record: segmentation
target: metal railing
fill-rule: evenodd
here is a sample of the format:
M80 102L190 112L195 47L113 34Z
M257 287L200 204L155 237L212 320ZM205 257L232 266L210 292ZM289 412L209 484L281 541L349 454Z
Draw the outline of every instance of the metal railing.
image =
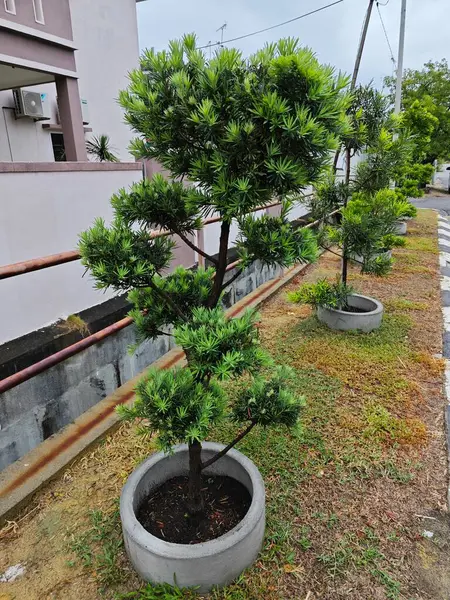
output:
M7 377L0 381L0 393L5 392L30 379L71 357L79 353L123 329L132 324L133 318L126 317L45 358ZM51 267L80 259L80 253L75 250L47 256L0 267L0 280ZM173 234L165 231L152 231L150 237L159 237ZM242 261L237 259L226 267L227 272L237 268ZM280 201L269 205L259 207L249 212L254 212L281 205ZM222 221L219 216L204 220L203 226ZM320 224L324 219L319 219L304 226L306 228L311 228ZM336 210L326 216L330 217L340 211Z

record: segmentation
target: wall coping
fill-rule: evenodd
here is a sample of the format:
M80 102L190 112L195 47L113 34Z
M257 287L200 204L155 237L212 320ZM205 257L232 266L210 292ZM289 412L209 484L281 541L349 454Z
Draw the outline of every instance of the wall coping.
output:
M78 50L72 39L68 39L48 33L38 28L27 26L5 18L0 18L0 28L8 29L14 32L36 38L42 41L61 46L74 50Z
M142 163L138 162L121 162L117 163L101 162L103 163L86 161L87 162L0 162L0 173L27 173L50 172L97 171L142 171Z

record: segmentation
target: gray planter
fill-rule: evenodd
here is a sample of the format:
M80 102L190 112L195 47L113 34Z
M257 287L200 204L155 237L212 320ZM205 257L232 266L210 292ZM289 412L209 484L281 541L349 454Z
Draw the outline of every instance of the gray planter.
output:
M384 309L382 304L375 299L357 294L353 294L348 297L348 305L368 311L363 313L354 313L327 307L318 307L317 312L318 319L332 329L344 331L353 330L359 330L363 332L370 332L380 327L382 320Z
M262 477L253 462L238 451L233 449L206 470L204 474L227 475L241 482L248 490L252 497L251 505L243 520L229 532L214 540L194 545L177 544L163 541L148 533L137 520L135 513L142 499L154 489L170 478L188 474L188 450L186 445L177 445L172 455L157 453L145 460L130 476L122 491L120 503L120 513L125 546L129 559L142 579L158 583L164 582L181 587L199 586L198 593L205 593L215 586L221 587L231 582L253 563L261 549L265 528L265 492ZM203 444L202 459L207 460L225 447L220 444L207 442Z
M395 222L396 229L395 229L394 233L397 235L406 235L407 231L407 222L403 220L399 220Z

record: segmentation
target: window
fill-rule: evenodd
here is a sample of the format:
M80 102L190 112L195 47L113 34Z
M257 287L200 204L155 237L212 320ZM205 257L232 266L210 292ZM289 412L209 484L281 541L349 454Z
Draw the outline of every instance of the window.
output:
M16 11L15 0L4 0L5 11L8 13L16 15Z
M35 17L35 21L40 24L45 24L43 9L43 0L33 0L33 5Z
M65 148L64 143L63 134L59 133L52 133L51 138L54 156L56 162L66 161Z

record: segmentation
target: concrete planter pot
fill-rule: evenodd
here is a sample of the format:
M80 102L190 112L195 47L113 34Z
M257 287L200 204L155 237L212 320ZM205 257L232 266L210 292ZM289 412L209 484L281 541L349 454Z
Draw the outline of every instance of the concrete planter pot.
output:
M388 250L374 255L373 258L381 257L389 259L393 258L392 257L392 250ZM358 254L354 253L350 255L350 259L358 264L362 264L363 262L363 257Z
M215 586L221 587L231 582L253 563L261 549L265 528L265 492L262 477L253 462L238 451L233 449L204 471L205 475L225 475L236 479L246 487L252 498L249 510L240 523L230 531L214 540L194 545L177 544L164 541L147 532L137 519L135 514L141 501L153 490L172 477L188 474L188 449L186 445L177 445L172 455L157 453L145 460L130 476L122 491L120 502L120 513L125 546L129 559L142 579L158 583L164 582L181 587L198 587L198 593L205 593ZM202 457L205 462L225 447L220 444L207 442L203 444Z
M407 222L403 220L399 220L395 222L396 229L395 229L394 233L397 235L406 235L407 231Z
M341 331L356 330L364 332L369 332L379 328L381 326L384 309L382 304L375 299L357 294L353 294L348 297L347 302L349 306L368 311L363 313L356 313L325 307L318 307L317 312L318 319L332 329Z

